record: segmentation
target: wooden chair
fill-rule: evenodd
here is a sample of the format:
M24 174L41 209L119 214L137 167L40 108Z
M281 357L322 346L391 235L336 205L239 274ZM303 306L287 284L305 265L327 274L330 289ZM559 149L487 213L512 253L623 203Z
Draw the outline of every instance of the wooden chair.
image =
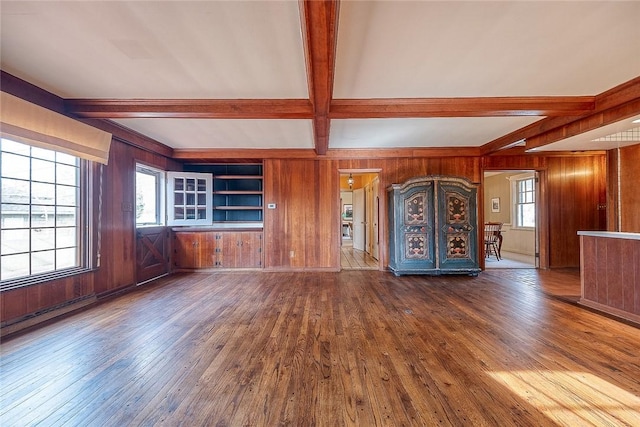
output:
M485 223L484 230L484 241L485 247L486 257L489 257L493 253L498 261L500 260L501 232L502 223Z

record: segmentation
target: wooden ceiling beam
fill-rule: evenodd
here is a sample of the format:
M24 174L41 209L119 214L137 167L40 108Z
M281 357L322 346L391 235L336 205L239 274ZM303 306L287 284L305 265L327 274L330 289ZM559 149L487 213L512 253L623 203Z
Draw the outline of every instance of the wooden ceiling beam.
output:
M537 150L549 144L600 128L637 115L640 113L640 99L585 117L549 131L526 139L525 150Z
M482 146L482 155L488 155L515 146L524 141L527 149L540 148L550 143L613 123L640 113L638 105L640 98L640 76L599 94L594 97L595 106L592 113L575 116L570 115L546 118L496 139Z
M330 118L342 119L349 118L417 118L440 117L487 117L510 116L578 116L586 114L594 110L595 106L595 96L553 97L540 97L480 97L458 98L399 98L395 99L387 98L365 99L334 99L331 103Z
M133 99L129 100L109 99L66 99L64 103L67 113L83 118L119 119L126 118L192 118L215 119L310 119L314 117L312 103L307 99L154 99Z
M323 155L318 155L314 149L237 149L229 148L211 149L207 148L199 149L173 149L173 159L189 163L198 163L216 161L223 159L236 161L241 160L286 159L306 159L329 160L356 159L382 159L428 157L480 157L480 147L465 147L417 148L391 148L369 149L330 149Z
M314 137L316 153L320 155L326 154L328 148L330 127L329 109L332 96L335 65L335 58L338 22L339 1L324 1L303 0L299 1L307 74L310 100L313 105L314 117Z

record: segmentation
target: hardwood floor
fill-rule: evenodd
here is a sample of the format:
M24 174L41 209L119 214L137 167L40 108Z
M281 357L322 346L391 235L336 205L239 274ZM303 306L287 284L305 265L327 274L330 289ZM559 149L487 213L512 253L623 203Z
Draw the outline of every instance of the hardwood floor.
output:
M396 276L380 271L345 271L338 273L215 272L172 276L33 331L12 338L2 343L0 426L60 425L71 426L276 426L398 426L469 425L520 426L636 425L640 417L640 329L590 311L557 297L579 287L578 271L490 270L475 278L464 276Z

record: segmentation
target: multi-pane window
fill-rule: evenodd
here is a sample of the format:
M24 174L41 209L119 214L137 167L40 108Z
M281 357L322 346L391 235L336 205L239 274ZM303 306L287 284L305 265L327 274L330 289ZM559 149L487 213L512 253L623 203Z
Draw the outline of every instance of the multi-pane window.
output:
M0 280L4 281L80 267L83 265L81 227L81 162L79 158L55 151L34 147L3 138L0 142L1 211L0 250Z
M531 178L516 180L516 225L519 227L535 227L535 178Z
M212 222L212 175L208 173L168 172L167 202L168 206L168 225L210 225Z
M164 222L164 187L165 177L163 171L143 165L138 164L136 168L136 226L162 225Z

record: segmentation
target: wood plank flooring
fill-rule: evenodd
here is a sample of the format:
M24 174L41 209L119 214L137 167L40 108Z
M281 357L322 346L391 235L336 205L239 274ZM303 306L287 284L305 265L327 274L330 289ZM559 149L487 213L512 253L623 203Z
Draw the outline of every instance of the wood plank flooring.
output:
M374 258L364 251L355 249L350 245L343 245L341 248L341 268L347 270L378 270L378 261Z
M175 275L2 343L0 426L277 426L470 426L637 425L640 418L640 329L593 312L559 298L579 287L578 271L494 270L481 273L477 278L463 276L431 277L394 275L377 271L345 271L338 273L217 272Z

